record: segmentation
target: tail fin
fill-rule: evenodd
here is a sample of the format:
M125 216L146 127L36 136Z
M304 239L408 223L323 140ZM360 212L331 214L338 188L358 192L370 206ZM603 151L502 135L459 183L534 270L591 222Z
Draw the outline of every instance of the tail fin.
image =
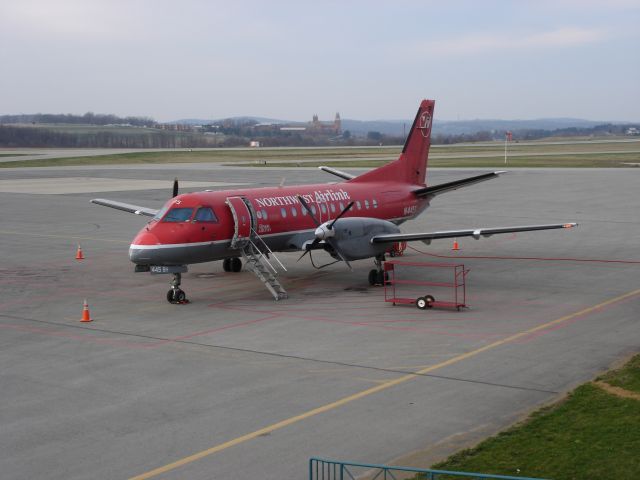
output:
M349 182L357 182L388 181L406 183L425 186L429 149L431 141L432 120L435 102L434 100L422 100L414 121L402 151L398 159L355 178Z

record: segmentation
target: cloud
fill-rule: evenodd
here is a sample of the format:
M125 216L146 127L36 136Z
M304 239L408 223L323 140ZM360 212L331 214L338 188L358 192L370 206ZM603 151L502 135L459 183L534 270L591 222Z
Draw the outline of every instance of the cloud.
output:
M456 38L424 42L419 45L420 52L438 56L451 55L465 55L508 50L559 48L575 47L595 43L607 37L606 31L599 29L593 29L574 27L565 27L550 31L524 34L514 32L502 34L480 34L468 35Z

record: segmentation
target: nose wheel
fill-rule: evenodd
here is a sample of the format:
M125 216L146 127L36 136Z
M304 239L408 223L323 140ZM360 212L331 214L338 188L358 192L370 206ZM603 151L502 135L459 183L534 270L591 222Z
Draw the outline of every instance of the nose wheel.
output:
M185 292L180 288L181 280L181 273L174 273L171 282L171 289L167 293L167 302L174 304L183 304L188 303Z

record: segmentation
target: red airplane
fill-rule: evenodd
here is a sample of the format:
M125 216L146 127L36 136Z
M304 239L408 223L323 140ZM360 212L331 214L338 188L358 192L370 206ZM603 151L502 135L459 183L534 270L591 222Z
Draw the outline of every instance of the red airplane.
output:
M272 252L303 251L302 257L313 250L322 249L351 268L349 261L370 258L375 260L376 268L369 272L369 284L382 284L385 254L393 243L419 240L429 244L432 240L470 236L476 239L496 234L575 227L574 223L468 229L407 234L400 231L398 225L417 216L427 208L433 198L443 193L497 177L504 172L498 171L431 186L425 182L434 106L434 100L422 100L399 159L356 177L329 167L319 167L343 179L341 183L302 185L197 192L178 195L178 182L174 182L173 197L159 210L103 199L92 199L94 203L153 218L134 238L129 249L130 260L136 264L135 271L172 274L171 288L166 295L170 303L186 303L186 295L180 288L182 273L186 272L188 264L223 260L223 270L235 272L242 270L242 256L248 268L252 270L278 300L288 296L275 276L277 265L285 269ZM277 262L275 268L269 257Z

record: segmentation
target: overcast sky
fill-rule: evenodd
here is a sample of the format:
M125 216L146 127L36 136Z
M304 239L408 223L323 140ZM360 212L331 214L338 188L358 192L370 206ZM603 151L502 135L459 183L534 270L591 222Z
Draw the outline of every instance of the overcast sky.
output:
M545 117L574 117L595 120L640 121L640 0L464 1L301 1L103 0L0 0L0 114L31 113L106 113L147 116L163 121L185 118L217 118L240 115L253 115L292 120L307 120L315 113L330 120L338 110L345 119L412 119L420 98L436 98L436 117L442 120L485 118L526 119Z

